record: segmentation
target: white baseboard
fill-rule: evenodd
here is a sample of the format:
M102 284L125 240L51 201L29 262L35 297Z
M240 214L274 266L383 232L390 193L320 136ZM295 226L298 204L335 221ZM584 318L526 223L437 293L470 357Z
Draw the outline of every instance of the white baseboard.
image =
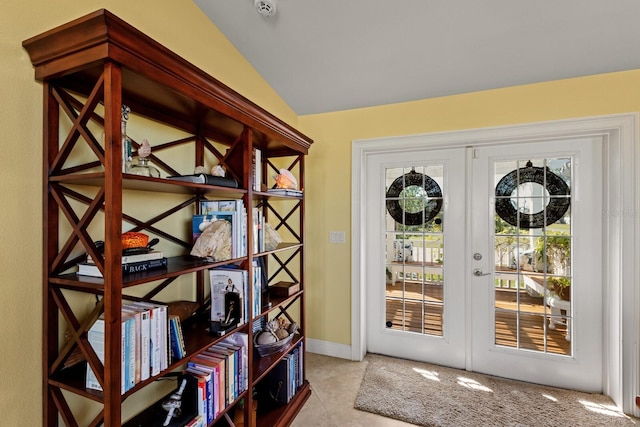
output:
M325 341L306 338L306 350L307 352L319 354L334 357L351 360L352 351L350 345L341 344Z

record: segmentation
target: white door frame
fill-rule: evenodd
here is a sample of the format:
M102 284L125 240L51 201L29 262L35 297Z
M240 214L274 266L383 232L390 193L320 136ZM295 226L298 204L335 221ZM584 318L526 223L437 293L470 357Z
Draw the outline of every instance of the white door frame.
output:
M363 191L368 155L412 150L491 145L505 143L528 142L589 135L603 137L603 253L607 255L603 261L603 278L605 290L603 297L603 336L603 393L609 396L625 413L640 417L640 410L635 404L635 396L640 394L639 343L640 328L639 231L640 203L638 179L638 113L621 114L506 126L352 141L352 256L351 289L352 305L351 360L362 360L366 352L365 318L366 314L364 283L369 282L363 255L365 246L363 224L368 211Z

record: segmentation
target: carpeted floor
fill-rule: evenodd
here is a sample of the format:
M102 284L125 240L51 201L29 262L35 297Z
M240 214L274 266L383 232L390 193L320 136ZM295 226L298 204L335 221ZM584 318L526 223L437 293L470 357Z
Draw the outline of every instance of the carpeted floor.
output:
M433 427L525 426L538 427L597 427L640 426L640 420L626 416L617 410L611 399L600 394L583 393L508 380L439 366L371 354L367 356L368 364L355 403L355 408L422 426Z

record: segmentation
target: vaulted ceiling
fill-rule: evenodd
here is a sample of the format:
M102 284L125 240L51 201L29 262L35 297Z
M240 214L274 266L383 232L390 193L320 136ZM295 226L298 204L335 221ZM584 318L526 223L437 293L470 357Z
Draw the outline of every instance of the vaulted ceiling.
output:
M193 0L296 113L301 115L387 104L552 80L640 68L640 1L634 0L266 0L277 6L275 15L266 17L257 13L253 0Z

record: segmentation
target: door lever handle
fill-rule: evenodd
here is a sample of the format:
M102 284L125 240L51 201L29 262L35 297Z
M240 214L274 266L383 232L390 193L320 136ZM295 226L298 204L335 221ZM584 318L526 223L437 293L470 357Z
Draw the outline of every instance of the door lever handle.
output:
M482 273L484 272L480 269L474 269L473 271L473 275L477 277L486 276L492 274L490 273Z

